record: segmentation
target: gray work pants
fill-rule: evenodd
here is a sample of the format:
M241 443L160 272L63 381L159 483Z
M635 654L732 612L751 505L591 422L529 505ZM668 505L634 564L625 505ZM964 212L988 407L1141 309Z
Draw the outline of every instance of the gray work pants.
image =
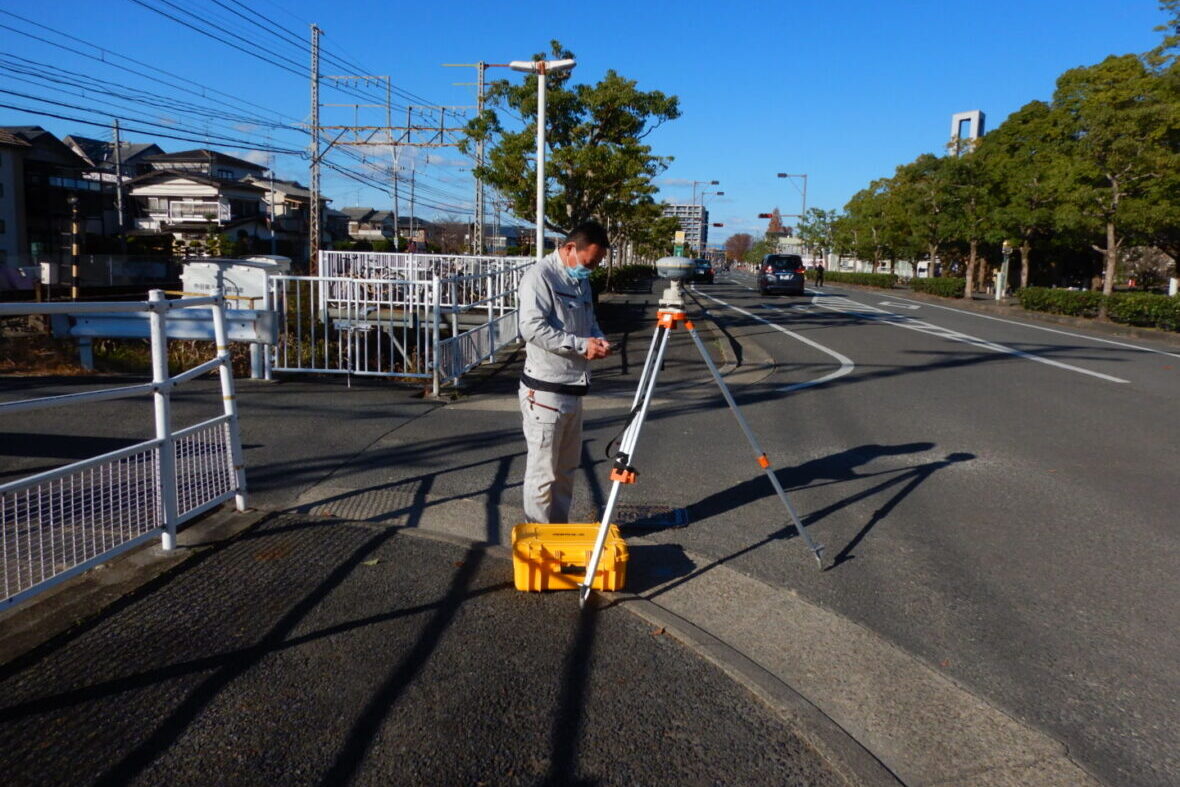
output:
M518 395L522 414L523 430L528 449L523 487L523 504L525 521L535 523L568 523L575 473L580 463L582 427L582 397L531 390L521 384Z

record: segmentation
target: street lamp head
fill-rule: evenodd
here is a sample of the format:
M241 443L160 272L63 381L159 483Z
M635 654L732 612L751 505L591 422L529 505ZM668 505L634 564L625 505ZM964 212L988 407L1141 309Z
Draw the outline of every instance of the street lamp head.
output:
M507 66L513 70L528 73L547 74L568 71L576 66L576 59L563 59L559 60L539 61L511 61Z

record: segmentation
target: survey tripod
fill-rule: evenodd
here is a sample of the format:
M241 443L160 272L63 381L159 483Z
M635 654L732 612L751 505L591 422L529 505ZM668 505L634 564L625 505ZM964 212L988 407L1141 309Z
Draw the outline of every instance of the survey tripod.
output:
M579 602L582 607L588 598L602 553L621 487L635 482L637 475L633 462L635 449L653 394L671 332L682 324L687 330L754 452L758 465L762 468L786 510L797 532L814 555L821 569L823 546L813 541L801 523L795 510L771 467L769 460L759 444L691 321L687 319L680 281L673 279L659 301L657 324L636 391L627 425L622 434L610 476L612 484L595 543L586 568L585 576L579 588Z

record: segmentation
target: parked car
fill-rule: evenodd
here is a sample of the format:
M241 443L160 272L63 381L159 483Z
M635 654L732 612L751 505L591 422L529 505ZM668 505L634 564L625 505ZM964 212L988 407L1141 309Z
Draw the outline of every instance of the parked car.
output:
M708 259L693 259L695 270L691 281L709 284L714 284L715 273L712 264Z
M759 267L758 278L759 292L764 295L777 291L798 295L804 295L805 277L805 267L801 256L790 254L769 254L764 257Z

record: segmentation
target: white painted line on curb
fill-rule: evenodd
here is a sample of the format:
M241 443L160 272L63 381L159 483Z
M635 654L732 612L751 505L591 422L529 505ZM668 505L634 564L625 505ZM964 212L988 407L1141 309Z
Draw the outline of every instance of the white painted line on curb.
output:
M840 363L840 367L835 371L817 379L787 386L777 389L778 392L784 393L820 385L848 374L854 369L855 365L853 361L845 356L810 339L787 329L778 324L765 319L710 295L698 291L699 294L719 304L775 329L797 340L815 348L833 357Z
M1064 363L995 343L907 316L889 312L845 298L830 298L825 299L826 303L814 302L819 307L840 313L847 313L883 322L887 324L924 333L945 339L964 343L1003 354L1007 354L1041 363L1065 370L1117 383L1130 383L1127 380Z

